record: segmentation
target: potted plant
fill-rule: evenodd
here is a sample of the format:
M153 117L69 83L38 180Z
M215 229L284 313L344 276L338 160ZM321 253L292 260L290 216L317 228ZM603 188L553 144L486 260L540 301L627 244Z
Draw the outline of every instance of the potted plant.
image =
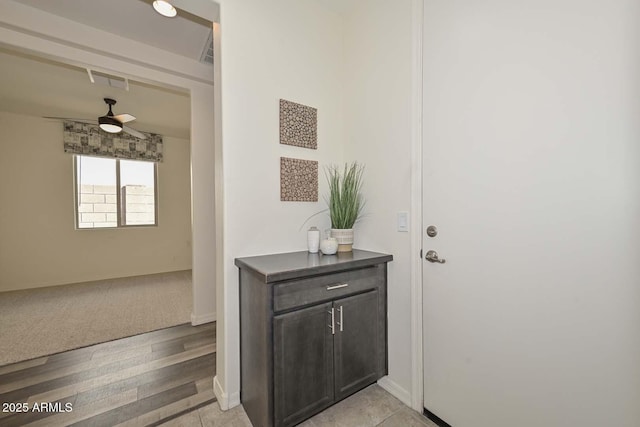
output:
M334 165L326 168L326 175L329 186L329 196L324 198L327 200L331 222L331 236L337 239L339 245L338 252L351 252L353 243L353 227L356 221L360 218L364 205L364 201L360 191L362 184L362 176L365 166L354 162L350 164L345 164L343 170Z

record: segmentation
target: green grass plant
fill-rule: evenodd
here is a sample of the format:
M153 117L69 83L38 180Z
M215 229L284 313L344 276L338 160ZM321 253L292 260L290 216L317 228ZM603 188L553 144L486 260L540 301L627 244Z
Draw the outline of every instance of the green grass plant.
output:
M364 201L361 193L362 177L365 166L354 162L350 164L345 164L343 170L334 165L328 166L325 170L327 179L329 186L329 196L325 198L328 204L332 228L337 229L351 229L359 218L362 212L364 205Z

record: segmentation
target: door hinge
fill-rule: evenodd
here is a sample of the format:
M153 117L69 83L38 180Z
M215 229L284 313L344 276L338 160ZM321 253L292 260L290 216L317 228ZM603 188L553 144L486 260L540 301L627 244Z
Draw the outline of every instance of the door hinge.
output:
M420 255L419 256L421 260L423 256L423 249L420 250Z

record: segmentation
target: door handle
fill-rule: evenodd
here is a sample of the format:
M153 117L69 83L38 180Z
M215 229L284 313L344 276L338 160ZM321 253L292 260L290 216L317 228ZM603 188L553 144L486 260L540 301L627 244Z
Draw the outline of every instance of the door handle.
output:
M441 263L443 264L447 261L444 259L440 259L437 252L434 250L430 250L426 252L425 258L426 260L433 263Z
M335 312L333 306L330 311L327 311L327 313L331 315L331 324L328 325L331 330L333 336L334 334L335 336Z
M339 320L337 323L339 326L339 331L342 332L343 330L343 306L341 306L338 308L339 314Z

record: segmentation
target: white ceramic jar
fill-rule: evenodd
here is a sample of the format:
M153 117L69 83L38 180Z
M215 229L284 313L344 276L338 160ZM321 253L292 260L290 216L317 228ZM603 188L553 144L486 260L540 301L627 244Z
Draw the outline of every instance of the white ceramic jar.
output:
M321 241L320 246L320 251L325 255L332 255L336 253L338 249L338 243L337 239L333 238L333 236Z

